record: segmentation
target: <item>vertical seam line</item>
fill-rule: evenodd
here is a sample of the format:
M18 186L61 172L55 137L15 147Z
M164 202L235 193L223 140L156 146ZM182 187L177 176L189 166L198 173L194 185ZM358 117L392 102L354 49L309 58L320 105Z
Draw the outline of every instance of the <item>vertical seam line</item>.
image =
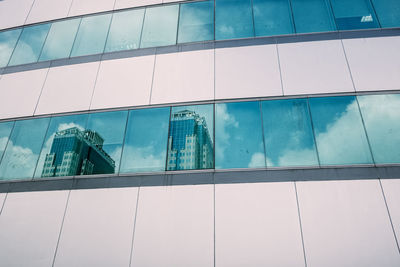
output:
M149 104L150 106L152 102L152 93L154 81L155 71L156 64L157 54L157 50L159 49L155 48L154 58L153 69L152 78L150 91Z
M300 207L299 206L298 194L297 190L296 181L293 181L294 185L296 198L297 207L299 222L301 238L303 251L304 261L305 266L307 267L306 250L305 252L304 238L301 219Z
M350 66L347 55L343 42L343 39L340 39L340 40L342 47L346 62L348 70L349 70L349 73L353 87L355 93L357 91L356 88L354 81L352 72Z
M92 91L90 102L88 108L88 110L90 110L92 105L93 98L94 96L95 90L97 83L99 73L102 62L102 56L101 56L99 64L97 68L97 69L94 85Z
M35 0L32 2L32 3L27 15L24 21L24 25L25 25L31 12L33 7L35 3Z
M282 74L280 59L279 52L278 43L277 39L275 43L276 48L277 58L279 71L280 77L281 88L282 96L284 96L285 95L284 90Z
M138 189L138 192L136 202L136 207L134 216L134 222L132 235L131 248L129 262L129 266L133 265L132 264L133 253L134 245L134 239L136 230L136 226L137 216L139 205L139 197L141 186L141 184Z
M45 85L47 81L49 71L51 67L51 63L50 63L47 69L46 75L42 85L41 88L38 98L38 99L35 106L33 114L33 116L36 115L36 112L39 105L40 101Z

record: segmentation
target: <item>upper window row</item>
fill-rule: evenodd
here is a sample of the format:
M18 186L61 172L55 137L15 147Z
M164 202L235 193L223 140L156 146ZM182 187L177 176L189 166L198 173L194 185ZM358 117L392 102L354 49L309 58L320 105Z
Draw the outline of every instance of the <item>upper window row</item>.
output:
M0 180L99 174L153 172L169 170L249 168L376 164L400 164L400 94L324 97L239 102L152 108L61 116L4 122L0 122Z
M321 32L386 27L400 27L400 1L396 0L240 0L216 0L210 1L194 2L133 9L97 15L92 15L58 21L50 23L40 24L0 32L0 67L30 63L41 61L141 48L171 45L179 43L280 35L298 33Z

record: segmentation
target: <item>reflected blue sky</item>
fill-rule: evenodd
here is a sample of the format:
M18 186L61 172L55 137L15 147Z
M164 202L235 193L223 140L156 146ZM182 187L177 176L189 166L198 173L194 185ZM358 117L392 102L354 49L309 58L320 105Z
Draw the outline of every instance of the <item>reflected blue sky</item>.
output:
M373 5L379 19L379 21L382 27L400 27L400 1L398 0L372 0Z
M371 4L370 0L354 0L350 1L346 0L331 0L332 7L338 29L340 30L363 29L371 28L375 28L379 27L374 11Z
M0 32L0 67L5 67L7 64L13 51L19 36L22 30L22 28L12 30Z
M9 137L14 124L14 122L2 122L4 123L0 123L0 161L1 163L2 156L8 142Z

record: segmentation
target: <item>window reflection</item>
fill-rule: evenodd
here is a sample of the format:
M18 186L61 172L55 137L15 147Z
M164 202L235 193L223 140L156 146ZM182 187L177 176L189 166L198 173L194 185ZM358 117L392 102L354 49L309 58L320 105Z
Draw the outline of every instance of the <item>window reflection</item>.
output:
M13 51L19 36L22 30L22 28L11 30L0 32L0 68L6 66L8 62Z
M214 163L213 140L213 105L199 105L197 106L189 106L173 107L171 112L170 125L168 139L168 149L167 170L180 170L213 168Z
M370 0L354 0L350 1L346 0L331 0L333 11L338 29L339 30L347 30L360 29L375 28L379 27L374 11L371 4Z
M373 6L376 12L379 19L379 21L382 27L400 27L400 1L398 0L372 0Z
M10 134L14 124L14 122L2 122L4 123L0 123L0 163L2 158L2 157L7 144L9 139Z

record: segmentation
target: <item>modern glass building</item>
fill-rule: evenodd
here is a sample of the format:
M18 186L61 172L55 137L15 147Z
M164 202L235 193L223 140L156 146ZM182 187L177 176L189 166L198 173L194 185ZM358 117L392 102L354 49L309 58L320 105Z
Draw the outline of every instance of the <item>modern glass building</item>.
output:
M0 5L0 266L59 267L82 266L197 266L201 267L246 266L400 266L400 0L45 0L1 0Z

